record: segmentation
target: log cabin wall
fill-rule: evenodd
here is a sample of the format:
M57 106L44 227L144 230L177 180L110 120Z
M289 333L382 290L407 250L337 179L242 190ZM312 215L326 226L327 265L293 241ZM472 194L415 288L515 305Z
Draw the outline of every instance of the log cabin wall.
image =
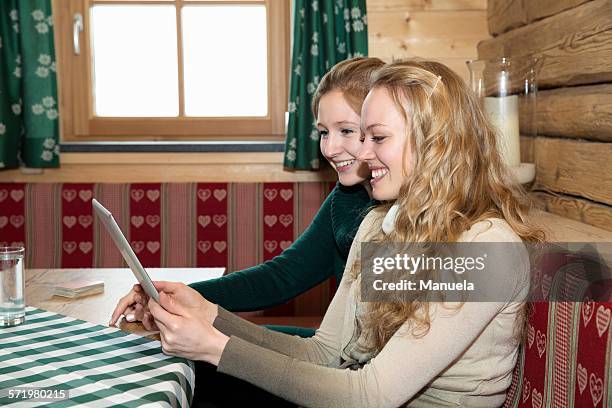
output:
M538 81L539 89L536 113L538 137L521 137L522 162L536 162L536 178L532 187L534 196L539 199L547 211L612 231L612 0L489 0L487 17L489 33L494 37L483 41L478 46L478 58L514 57L530 55L544 57Z
M388 62L394 59L418 56L439 61L447 65L467 80L468 72L465 62L477 56L476 47L479 41L489 38L487 27L487 0L367 0L369 40L369 54L380 58Z

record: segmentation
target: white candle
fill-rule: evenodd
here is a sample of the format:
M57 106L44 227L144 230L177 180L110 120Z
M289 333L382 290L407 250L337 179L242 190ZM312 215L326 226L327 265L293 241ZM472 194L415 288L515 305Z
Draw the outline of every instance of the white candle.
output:
M492 123L498 129L498 144L504 163L509 166L520 166L520 160L519 118L518 99L518 95L513 95L502 97L485 97L484 106Z

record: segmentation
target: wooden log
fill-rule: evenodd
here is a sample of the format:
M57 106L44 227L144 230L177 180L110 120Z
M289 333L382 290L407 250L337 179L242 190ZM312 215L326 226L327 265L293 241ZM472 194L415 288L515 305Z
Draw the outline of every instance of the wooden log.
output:
M544 58L538 81L540 89L571 85L612 82L612 72L609 62L612 58L612 0L593 0L578 7L570 9L548 18L511 31L494 38L482 41L478 46L478 54L480 59L500 58L498 57L540 56Z
M524 136L520 136L520 152L521 162L526 163L535 163L535 158L534 147L535 149L534 137Z
M612 232L612 207L596 203L589 200L572 197L561 194L552 194L545 192L533 192L531 195L542 207L546 211L607 230Z
M534 189L562 193L585 198L601 203L611 205L612 201L612 143L605 143L543 137L537 137L535 141L534 154L536 166L536 178Z
M522 0L488 0L488 21L489 33L494 36L504 33L514 28L522 26L541 19L578 6L591 0L530 0L526 1Z
M523 5L523 0L488 0L487 19L489 33L494 36L505 32L517 27L528 24L526 11Z
M536 1L530 0L523 3L526 8L528 21L533 22L557 14L561 12L578 6L592 0L538 0Z
M562 88L538 92L535 116L538 134L574 138L580 138L608 142L612 142L612 84ZM521 103L521 117L528 116Z

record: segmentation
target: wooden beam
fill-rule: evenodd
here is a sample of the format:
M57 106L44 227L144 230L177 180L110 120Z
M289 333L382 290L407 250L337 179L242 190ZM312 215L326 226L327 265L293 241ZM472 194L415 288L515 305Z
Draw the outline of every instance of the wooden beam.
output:
M612 84L562 88L538 92L535 118L537 125L538 134L572 138L580 138L608 142L612 142ZM521 104L521 118L526 115Z
M530 0L526 1L522 0L488 0L488 21L489 33L494 36L504 33L514 28L522 26L541 19L578 6L591 0Z
M531 0L522 2L526 6L528 22L531 22L555 15L561 12L578 6L592 0L538 0L536 1Z
M534 192L532 195L536 201L540 203L545 211L601 228L612 232L612 207L596 203L589 200L572 197L561 194L552 194L545 192Z
M536 178L534 189L568 194L585 198L604 204L612 205L612 143L603 143L578 140L536 137L534 152L536 167Z
M488 0L487 19L489 33L494 36L510 30L517 27L528 24L526 11L523 5L523 0Z
M548 88L571 85L612 82L612 72L609 61L612 60L612 10L612 0L593 0L575 8L570 9L548 18L511 31L492 39L481 41L478 46L478 54L480 59L500 58L498 57L540 56L544 58L538 81L540 88Z

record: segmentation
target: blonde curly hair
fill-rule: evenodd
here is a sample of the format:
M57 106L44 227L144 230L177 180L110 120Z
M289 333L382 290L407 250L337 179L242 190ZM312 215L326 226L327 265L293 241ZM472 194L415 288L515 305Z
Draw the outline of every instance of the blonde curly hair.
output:
M374 231L366 240L377 242L436 243L457 241L461 234L477 222L490 218L500 218L506 221L518 236L525 242L544 242L544 232L529 223L526 217L532 205L523 188L512 180L499 154L495 132L475 96L458 75L441 63L421 60L405 60L391 63L378 70L373 78L371 89L384 88L389 92L396 106L406 119L408 136L404 154L405 179L395 202L400 204L394 231L386 236L379 227L385 215L393 203L385 203L374 209ZM378 352L405 322L409 322L414 336L424 336L430 329L430 302L425 300L408 302L399 300L392 302L368 302L368 310L361 322L367 343L366 349ZM361 270L357 261L352 267L351 274L355 279ZM522 317L517 325L521 330L527 320Z

